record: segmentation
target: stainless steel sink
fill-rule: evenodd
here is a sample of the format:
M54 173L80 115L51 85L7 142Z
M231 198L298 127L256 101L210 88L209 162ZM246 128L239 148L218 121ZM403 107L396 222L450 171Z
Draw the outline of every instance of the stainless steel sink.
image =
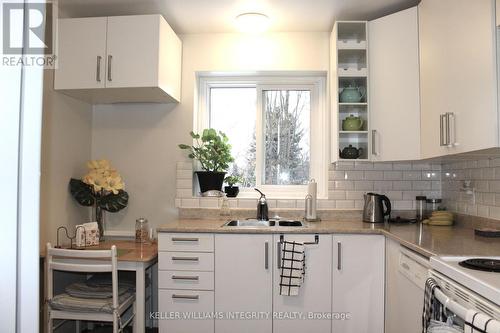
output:
M249 219L247 220L231 220L224 224L224 226L245 227L266 227L275 226L276 222L273 220L266 221L264 220Z
M264 221L266 220L248 219L246 220L232 220L227 222L222 226L239 227L272 227L276 226L285 227L302 227L306 226L300 221L292 220L281 220L277 221L273 220Z

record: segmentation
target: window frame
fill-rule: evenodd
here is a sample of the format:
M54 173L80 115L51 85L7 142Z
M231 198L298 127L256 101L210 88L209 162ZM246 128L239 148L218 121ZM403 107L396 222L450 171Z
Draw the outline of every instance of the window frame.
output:
M307 185L264 185L260 183L262 179L264 146L263 139L263 111L262 95L264 90L275 90L284 89L311 90L310 131L310 178L315 179L318 184L318 198L324 199L328 198L328 172L330 141L329 113L327 111L327 73L322 71L286 71L280 72L225 73L213 72L197 72L197 99L195 96L195 105L193 119L193 128L195 132L199 132L208 127L210 122L210 89L226 87L256 87L257 93L256 143L257 147L256 162L256 186L264 192L269 199L297 199L304 198L307 193ZM239 198L255 198L258 194L251 189L240 188Z

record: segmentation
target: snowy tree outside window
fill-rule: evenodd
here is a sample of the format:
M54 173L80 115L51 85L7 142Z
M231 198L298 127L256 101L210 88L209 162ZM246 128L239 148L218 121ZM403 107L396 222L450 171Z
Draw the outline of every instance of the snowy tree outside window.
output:
M232 145L232 151L235 161L230 168L229 174L240 176L243 180L243 187L256 187L257 149L256 130L257 112L262 112L263 130L263 160L261 184L270 185L305 185L310 178L309 174L310 154L310 123L311 95L309 90L263 90L261 99L257 98L258 90L254 87L222 87L210 89L210 126L227 134ZM261 100L262 106L257 105L257 100Z

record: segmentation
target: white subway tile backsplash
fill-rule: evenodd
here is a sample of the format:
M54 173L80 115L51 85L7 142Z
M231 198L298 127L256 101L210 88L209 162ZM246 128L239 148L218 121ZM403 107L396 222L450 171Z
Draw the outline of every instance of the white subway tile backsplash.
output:
M441 172L440 165L424 163L402 162L386 163L374 162L342 161L336 164L329 165L328 180L328 199L318 200L318 209L362 209L364 204L364 194L371 191L386 194L395 204L395 209L413 209L413 202L416 195L425 194L435 194L435 198L440 196L442 189L438 186ZM220 199L193 197L192 189L193 185L193 170L191 162L177 162L177 176L176 183L177 189L176 206L184 208L218 208ZM280 208L285 209L304 208L304 200L274 199L268 199L269 208ZM244 198L229 199L230 208L255 209L257 203L256 199ZM423 181L424 172L429 172L439 175ZM415 182L427 183L426 185L412 184ZM419 169L420 165L424 169Z
M176 192L176 198L191 198L192 196L192 190L190 189L177 189Z
M353 200L337 200L336 203L336 208L339 209L354 209L355 207L355 201Z
M374 188L374 182L372 181L355 181L354 184L354 189L357 190L368 191L372 191Z
M346 171L345 174L345 180L363 180L364 178L364 171Z
M189 179L191 180L193 176L193 171L191 170L177 169L177 179Z
M212 198L205 197L198 199L200 200L199 205L200 203L200 208L219 208L219 203L220 199L218 198Z
M412 170L412 164L410 163L394 163L393 168L393 170Z
M365 171L364 174L364 179L367 180L379 180L383 179L384 175L384 172L382 171Z
M345 193L345 198L349 200L363 200L364 198L365 191L348 191L346 192Z
M296 208L296 201L294 200L277 200L277 207L280 208Z
M393 164L391 163L374 163L373 168L375 170L393 170Z
M199 208L200 206L199 202L199 198L185 198L181 199L181 204L183 208Z
M412 181L393 181L392 184L392 189L397 190L401 190L405 191L408 190L412 190Z
M257 199L238 199L238 208L247 208L256 209L257 205Z
M403 174L403 179L406 180L421 180L421 172L419 171L404 171Z
M384 180L402 180L403 176L401 171L385 171L384 174Z
M192 179L177 179L176 184L176 188L179 189L192 189Z
M337 200L337 199L341 200L346 199L346 191L340 190L342 191L329 191L328 198L330 199Z

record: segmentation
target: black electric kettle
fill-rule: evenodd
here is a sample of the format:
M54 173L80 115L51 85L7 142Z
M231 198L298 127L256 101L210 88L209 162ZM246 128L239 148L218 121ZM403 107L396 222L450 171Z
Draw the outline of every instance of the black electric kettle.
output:
M364 196L364 200L363 221L371 223L383 223L385 216L389 216L391 212L391 205L390 201L388 197L384 195L373 193L366 193ZM385 203L385 209L383 208Z

